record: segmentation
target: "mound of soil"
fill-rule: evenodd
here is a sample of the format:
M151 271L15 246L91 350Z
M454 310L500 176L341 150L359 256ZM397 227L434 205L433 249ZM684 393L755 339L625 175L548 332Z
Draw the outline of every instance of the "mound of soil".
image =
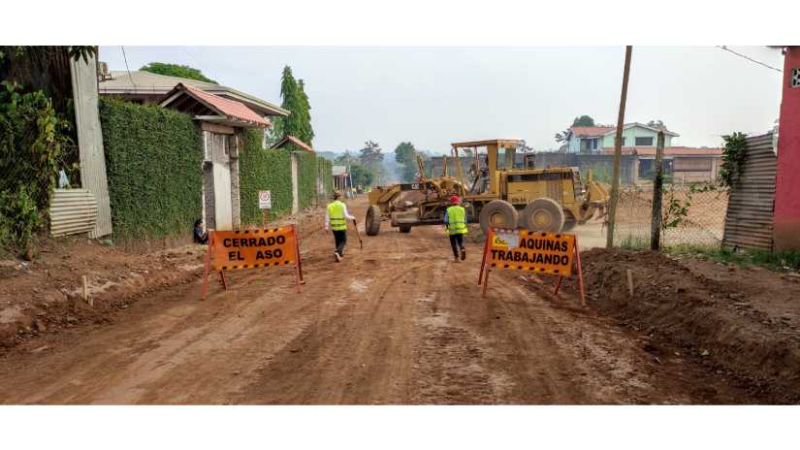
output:
M28 338L82 325L106 323L112 320L113 313L120 309L125 309L139 297L157 289L194 280L201 272L205 247L193 245L142 254L129 253L83 238L46 239L40 243L40 254L31 262L14 260L0 261L0 348L15 346ZM83 276L87 279L87 292L92 301L92 306L83 301Z
M613 317L623 326L648 335L657 347L650 350L669 352L666 357L677 356L698 364L717 377L730 380L739 388L743 388L758 401L769 403L799 403L800 396L800 284L784 278L779 274L757 269L744 269L706 261L685 261L656 252L595 249L582 254L588 305L601 313ZM634 283L634 295L630 296L627 279L627 270L632 272ZM774 304L777 298L785 299L777 309ZM569 283L569 289L576 289L574 277Z

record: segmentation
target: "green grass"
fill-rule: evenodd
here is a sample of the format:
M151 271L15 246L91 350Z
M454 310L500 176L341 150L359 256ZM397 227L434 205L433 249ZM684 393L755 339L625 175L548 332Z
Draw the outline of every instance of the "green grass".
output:
M628 234L622 238L619 245L621 249L628 250L641 250L650 248L650 243L649 238L645 238L640 236L635 236L632 234Z
M683 245L681 246L674 246L665 248L665 252L673 254L679 254L690 255L709 259L727 264L734 264L740 266L759 266L773 271L800 270L800 251L774 251L774 252L762 250L741 250L734 252L730 247L710 246L699 246Z

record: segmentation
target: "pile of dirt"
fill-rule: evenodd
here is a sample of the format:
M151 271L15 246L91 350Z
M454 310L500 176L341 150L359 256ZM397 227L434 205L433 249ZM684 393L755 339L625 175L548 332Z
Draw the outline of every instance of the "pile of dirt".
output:
M0 347L12 347L29 338L85 324L97 324L109 322L114 311L125 309L140 296L161 288L194 280L201 273L205 246L191 245L143 254L131 253L85 238L43 239L36 259L30 262L15 260L0 261ZM83 276L91 305L83 299Z
M749 270L706 261L685 261L656 252L595 249L581 254L589 307L617 320L622 326L648 335L653 345L647 350L661 358L680 358L700 365L716 378L728 380L737 387L744 389L757 400L769 403L798 403L800 397L800 284L763 270ZM775 307L766 308L777 296L785 297L780 315L774 314ZM633 277L634 295L630 296L627 278L629 269ZM569 289L575 289L575 278L568 282ZM764 277L771 277L771 284L764 285ZM751 287L757 282L762 284L756 289Z
M202 276L206 246L191 244L153 251L145 249L158 246L143 242L138 245L127 243L121 246L111 245L84 237L44 238L39 243L38 254L34 261L0 260L0 349L13 347L25 340L44 334L57 333L63 329L86 325L112 322L117 312L126 309L138 299L165 288L192 282ZM323 228L324 212L320 207L305 209L294 215L282 217L270 222L269 226L296 225L301 236L306 236ZM88 295L92 302L90 306L83 298L83 280L86 276Z

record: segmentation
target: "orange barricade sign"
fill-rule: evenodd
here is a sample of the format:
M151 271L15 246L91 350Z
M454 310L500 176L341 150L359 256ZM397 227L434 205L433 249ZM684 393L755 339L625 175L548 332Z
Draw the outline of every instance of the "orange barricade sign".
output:
M299 241L294 225L276 228L252 229L236 231L211 231L209 237L209 246L206 261L206 269L202 294L205 298L208 276L210 269L219 272L222 284L227 290L227 283L224 276L224 271L240 269L255 269L284 266L294 266L296 273L296 286L299 293L299 285L302 281L302 273L300 260Z
M578 281L580 289L581 300L585 305L582 271L576 236L571 234L557 233L530 232L526 230L490 229L485 245L478 282L480 286L483 277L483 295L485 296L489 273L491 269L520 270L540 274L559 275L555 290L557 295L563 277L571 277L574 263L578 272Z
M575 236L570 234L531 232L524 230L505 232L497 229L494 234L488 256L488 263L492 268L503 269L511 269L566 276L571 276L575 245Z

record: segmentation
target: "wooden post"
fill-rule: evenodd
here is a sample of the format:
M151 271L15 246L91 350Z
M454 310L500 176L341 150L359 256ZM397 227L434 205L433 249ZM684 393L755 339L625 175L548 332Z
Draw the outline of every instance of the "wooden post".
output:
M651 250L658 251L660 248L660 235L661 231L663 214L662 210L663 180L663 157L665 141L665 136L663 131L659 131L657 139L657 143L655 163L655 174L653 191L652 212L651 235Z
M263 209L263 228L267 228L269 221L269 209Z
M629 294L631 298L634 296L634 288L632 271L629 269L626 270L627 278L627 282L628 286Z
M632 46L626 46L625 61L624 67L622 88L617 125L615 143L615 150L613 163L612 182L612 186L608 212L608 224L606 249L613 247L615 224L616 209L619 192L619 176L623 129L630 69L632 50Z
M88 283L87 276L83 274L82 279L82 294L84 302L90 305L91 306L93 306L93 299L90 299L88 293Z

